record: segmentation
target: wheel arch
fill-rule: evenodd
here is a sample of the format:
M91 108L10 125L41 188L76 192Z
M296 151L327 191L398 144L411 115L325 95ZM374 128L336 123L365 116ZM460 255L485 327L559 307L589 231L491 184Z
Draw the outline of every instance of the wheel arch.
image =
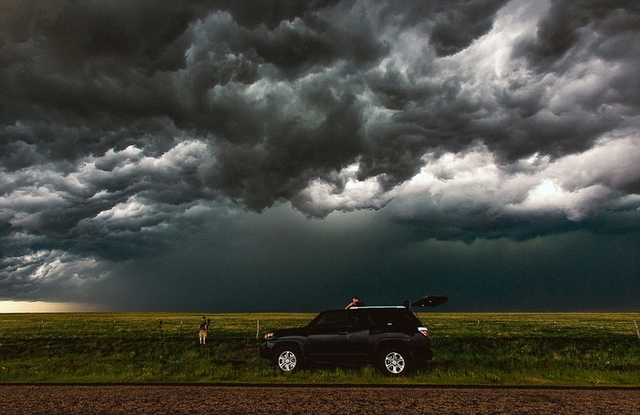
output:
M287 339L278 342L273 345L272 351L272 356L276 356L282 350L287 348L291 348L296 349L300 352L300 356L306 360L306 352L303 343L298 340L294 339Z
M380 340L376 345L374 351L374 355L378 355L386 351L390 351L394 349L398 351L402 351L408 354L413 360L413 354L411 350L410 346L408 342L400 339L390 339L386 340Z

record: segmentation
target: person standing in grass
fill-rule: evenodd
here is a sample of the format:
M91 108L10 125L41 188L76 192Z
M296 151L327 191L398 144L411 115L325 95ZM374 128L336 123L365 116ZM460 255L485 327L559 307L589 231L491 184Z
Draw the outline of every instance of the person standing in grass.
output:
M200 322L199 327L199 341L201 345L206 343L206 339L208 327L208 323L205 316L203 316Z

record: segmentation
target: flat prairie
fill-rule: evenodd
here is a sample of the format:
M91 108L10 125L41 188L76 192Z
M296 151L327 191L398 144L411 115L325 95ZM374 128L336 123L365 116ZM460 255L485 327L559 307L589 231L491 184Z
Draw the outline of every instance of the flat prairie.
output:
M418 316L429 329L435 358L410 376L398 378L385 377L370 365L351 367L314 367L294 373L280 374L270 362L258 356L259 341L268 330L307 325L316 313L202 313L71 313L49 314L0 314L0 383L134 383L138 384L167 383L211 384L234 383L250 384L467 385L561 387L640 387L640 338L636 329L640 313L445 313L419 312ZM198 344L198 324L203 315L212 320L206 345Z

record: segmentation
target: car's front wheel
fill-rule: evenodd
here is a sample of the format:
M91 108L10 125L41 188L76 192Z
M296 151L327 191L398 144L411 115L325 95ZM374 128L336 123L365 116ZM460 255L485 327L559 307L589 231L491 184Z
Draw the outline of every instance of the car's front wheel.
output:
M410 362L408 354L404 351L400 349L389 349L380 354L379 361L379 367L384 374L391 376L400 376L409 372L410 368Z
M274 362L275 366L283 372L293 372L299 369L302 363L301 358L301 353L297 347L283 347L278 349L274 355Z

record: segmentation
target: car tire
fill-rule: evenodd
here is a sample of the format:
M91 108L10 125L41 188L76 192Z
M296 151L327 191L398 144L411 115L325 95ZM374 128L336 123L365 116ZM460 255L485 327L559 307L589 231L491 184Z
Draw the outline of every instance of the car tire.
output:
M384 374L388 376L403 376L410 372L411 368L410 354L406 350L398 348L390 348L385 350L379 354L378 361L379 368L382 372Z
M302 355L299 348L294 346L286 346L278 348L274 354L273 361L274 365L282 372L294 372L300 369L302 365Z

